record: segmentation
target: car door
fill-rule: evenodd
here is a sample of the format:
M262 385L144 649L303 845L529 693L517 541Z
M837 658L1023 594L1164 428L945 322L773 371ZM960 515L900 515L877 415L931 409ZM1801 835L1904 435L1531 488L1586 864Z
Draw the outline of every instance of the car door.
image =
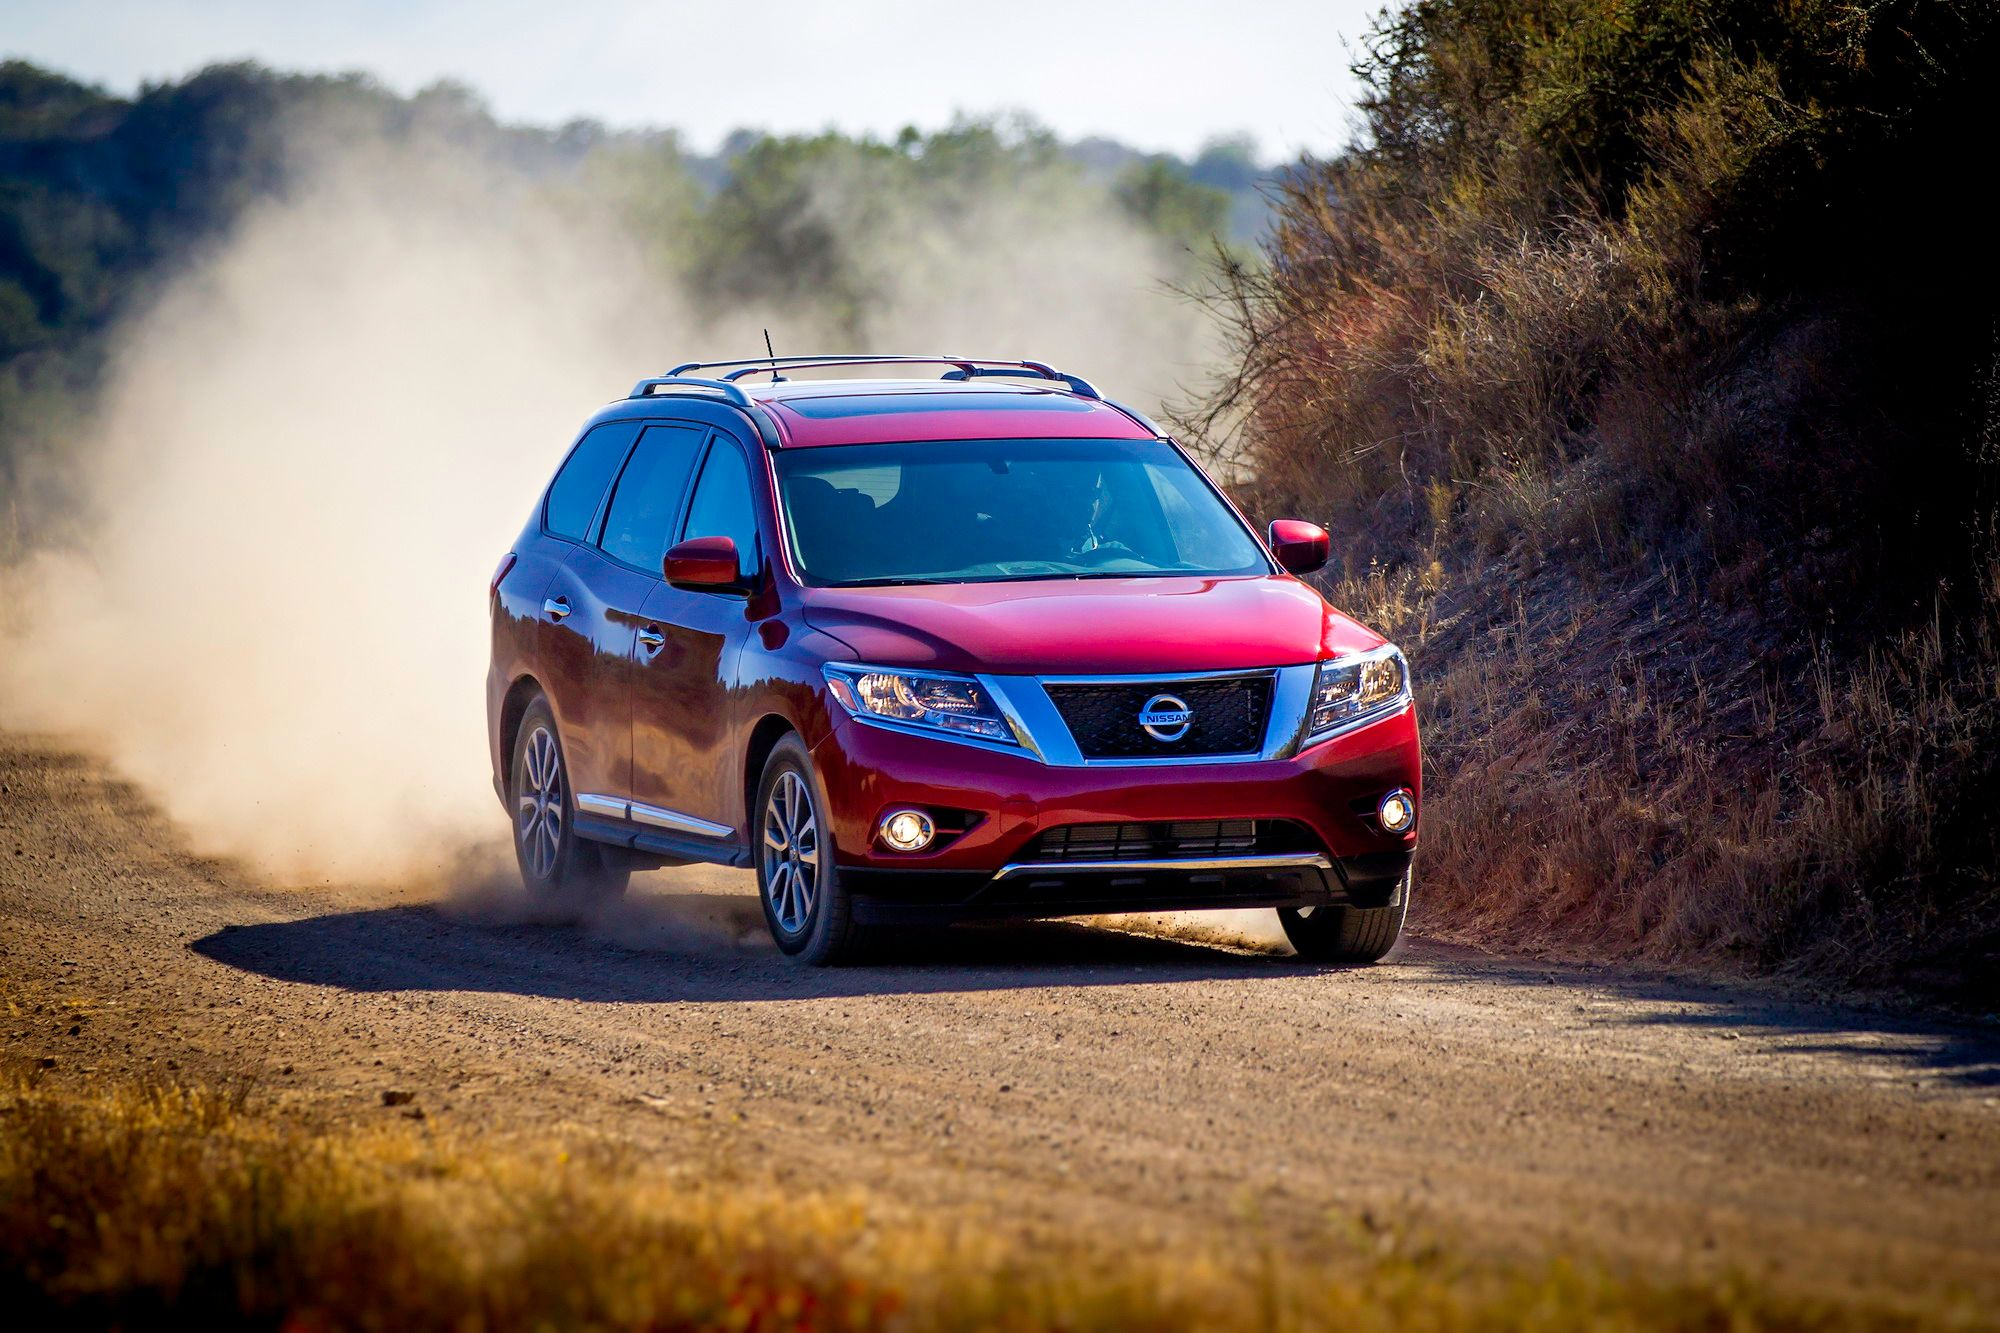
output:
M684 495L708 428L670 422L643 425L602 508L593 543L574 548L545 593L544 608L549 624L550 690L570 771L574 798L584 812L601 813L628 798L631 781L632 677L636 636L645 602L659 582L660 563L678 520Z
M642 428L640 421L620 421L595 426L577 442L549 488L540 521L552 567L536 596L532 668L555 715L575 789L591 791L608 779L604 768L610 761L595 738L602 725L602 680L606 668L601 621L594 611L598 599L588 580L589 565L572 563L592 547L612 486ZM629 750L623 758L629 777Z
M741 775L737 694L732 688L737 660L753 624L748 597L739 592L677 588L662 582L646 603L634 681L633 744L633 799L676 819L669 831L719 838L736 833ZM750 464L757 456L725 431L712 435L677 540L722 534L735 540L745 583L761 571L764 549Z

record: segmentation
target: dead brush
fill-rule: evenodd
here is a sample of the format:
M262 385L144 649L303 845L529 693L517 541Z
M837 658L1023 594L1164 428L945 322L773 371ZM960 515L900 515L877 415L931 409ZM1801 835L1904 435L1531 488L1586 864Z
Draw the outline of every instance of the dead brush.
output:
M2000 54L2000 18L1942 0L1863 10L1826 3L1644 7L1430 0L1385 15L1363 49L1365 135L1344 153L1286 177L1264 267L1232 266L1213 295L1237 358L1206 404L1179 419L1183 432L1242 471L1252 508L1324 521L1334 534L1333 599L1398 640L1411 657L1425 727L1426 795L1415 920L1420 929L1489 946L1758 965L1845 984L1916 981L1983 1004L2000 972L1999 849L1982 811L1997 793L1993 596L1983 587L2000 501L2000 377L1990 310L2000 271L1950 148ZM1937 204L1918 220L1890 184Z
M1885 985L1959 977L1952 951L1980 947L1980 923L1999 905L1989 829L1965 794L1992 787L1991 748L2000 734L2000 659L1993 654L1994 608L1948 646L1940 617L1851 665L1820 647L1789 681L1749 672L1718 683L1650 656L1602 656L1600 639L1625 616L1618 606L1566 634L1503 626L1480 652L1418 633L1409 642L1426 720L1426 821L1417 909L1423 930L1486 945L1665 961L1717 956L1856 984ZM1598 684L1577 681L1577 659L1604 662L1608 675ZM1695 633L1684 617L1662 622L1661 633ZM1722 731L1724 718L1740 718L1741 731Z

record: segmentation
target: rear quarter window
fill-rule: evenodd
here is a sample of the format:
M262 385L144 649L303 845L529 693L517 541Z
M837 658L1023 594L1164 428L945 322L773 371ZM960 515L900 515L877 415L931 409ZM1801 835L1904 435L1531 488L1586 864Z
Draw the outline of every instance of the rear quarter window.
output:
M553 534L578 541L588 540L589 527L612 480L643 423L614 421L589 431L572 451L549 489L545 513L546 528Z

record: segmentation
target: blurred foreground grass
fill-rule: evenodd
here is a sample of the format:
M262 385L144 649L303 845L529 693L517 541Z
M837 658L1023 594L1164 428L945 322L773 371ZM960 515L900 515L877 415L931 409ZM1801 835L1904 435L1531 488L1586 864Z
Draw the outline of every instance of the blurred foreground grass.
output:
M478 1140L401 1117L387 1127L319 1132L265 1103L250 1083L77 1086L26 1077L0 1091L0 1305L19 1326L148 1326L193 1321L314 1328L1245 1328L1329 1329L1882 1327L1885 1312L1798 1301L1739 1279L1663 1282L1556 1257L1527 1264L1469 1259L1374 1223L1331 1220L1324 1244L1275 1243L1246 1224L1230 1243L1143 1242L1107 1235L1046 1236L953 1212L918 1210L881 1196L672 1181L643 1156L610 1144ZM1931 1312L1944 1323L1979 1317L1965 1310Z

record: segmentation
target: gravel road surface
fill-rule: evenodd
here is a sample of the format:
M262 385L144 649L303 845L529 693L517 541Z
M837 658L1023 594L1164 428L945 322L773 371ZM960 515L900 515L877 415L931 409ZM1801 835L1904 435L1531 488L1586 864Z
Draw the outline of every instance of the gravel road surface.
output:
M1952 1288L2000 1309L2000 1027L1930 1022L1798 1002L1768 988L1496 958L1415 940L1376 968L1332 971L1253 949L1070 923L985 927L906 938L876 967L814 972L787 963L767 942L746 875L697 869L638 877L626 901L581 922L534 909L505 887L281 885L190 853L171 823L103 766L48 738L0 736L0 975L10 1056L55 1062L52 1078L249 1071L280 1105L333 1124L421 1111L436 1132L610 1135L657 1152L663 1170L721 1172L807 1187L868 1186L920 1204L981 1209L1020 1225L1112 1228L1139 1243L1243 1225L1322 1235L1329 1213L1434 1231L1498 1253L1566 1249L1668 1273L1728 1269L1784 1285L1893 1301ZM383 1106L389 1089L413 1093L403 1111Z

